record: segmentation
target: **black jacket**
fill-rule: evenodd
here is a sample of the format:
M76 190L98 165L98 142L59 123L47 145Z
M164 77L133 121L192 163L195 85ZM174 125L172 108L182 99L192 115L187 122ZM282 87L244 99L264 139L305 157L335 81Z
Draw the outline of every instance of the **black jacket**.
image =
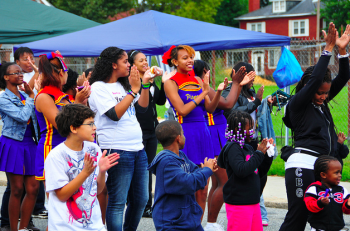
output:
M273 158L271 158L259 151L255 151L250 145L246 144L241 148L239 144L235 142L230 142L228 141L222 150L218 158L218 164L221 168L225 168L227 173L228 179L227 183L223 187L224 202L233 205L247 205L259 203L261 194L260 187L260 178L266 175L272 163Z
M343 213L350 214L350 207L346 205L350 195L348 194L346 189L339 185L332 187L328 195L329 195L330 202L328 205L324 206L319 199L321 197L325 194L327 187L320 182L318 181L311 184L307 190L304 199L306 206L310 213L309 214L308 221L313 228L329 231L338 231L343 228L345 224L343 217Z
M324 105L317 107L312 103L312 99L322 84L324 76L326 72L330 56L323 56L322 54L314 70L310 79L302 89L292 97L286 108L286 115L283 119L285 125L294 131L294 139L295 147L300 147L310 149L322 154L336 156L337 148L337 136L334 128L334 124L332 116L328 108ZM329 94L329 100L332 100L341 90L349 80L349 58L341 58L339 61L339 74L332 82Z
M257 109L260 104L261 106L261 102L257 97L256 99L256 94L254 90L255 89L249 89L248 91L250 95L252 95L255 99L254 101L250 102L249 101L241 92L236 103L232 109L224 111L224 115L227 119L231 112L231 111L236 110L242 111L246 112L250 114L255 110ZM222 93L222 95L225 99L227 97L231 89L232 86L232 82Z
M154 94L153 98L150 90L149 95L149 104L146 112L144 113L140 113L136 112L136 116L138 121L140 124L143 133L148 132L154 132L156 127L158 124L157 115L156 104L159 105L164 105L166 101L166 97L165 95L163 82L161 85L161 89L160 90L154 82L150 84L152 85L150 86L154 86ZM143 91L141 87L140 92Z

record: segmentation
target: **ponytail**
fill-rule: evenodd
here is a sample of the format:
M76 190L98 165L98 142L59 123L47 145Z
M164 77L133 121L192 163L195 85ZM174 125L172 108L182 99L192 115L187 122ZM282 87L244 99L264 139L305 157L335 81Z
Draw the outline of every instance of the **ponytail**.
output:
M58 58L54 58L54 59L50 61L47 57L48 56L44 55L40 57L39 64L39 69L42 75L41 89L42 88L46 86L54 86L60 88L61 88L61 83L60 81L59 74L62 70L62 66L59 61Z

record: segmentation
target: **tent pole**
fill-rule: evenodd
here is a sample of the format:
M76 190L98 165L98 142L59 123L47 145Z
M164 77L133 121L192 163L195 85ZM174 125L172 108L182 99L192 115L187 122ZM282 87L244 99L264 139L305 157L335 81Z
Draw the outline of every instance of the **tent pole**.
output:
M289 145L289 129L286 125L285 128L285 145ZM288 86L284 88L284 91L288 94L290 94L290 86ZM285 46L283 47L287 49L290 50L290 46ZM286 112L286 105L284 108L284 115ZM282 55L283 48L282 46L281 49L281 53Z
M212 86L215 90L216 89L215 84L215 73L216 59L215 50L213 50L212 53L212 67L210 73L210 74L212 77Z

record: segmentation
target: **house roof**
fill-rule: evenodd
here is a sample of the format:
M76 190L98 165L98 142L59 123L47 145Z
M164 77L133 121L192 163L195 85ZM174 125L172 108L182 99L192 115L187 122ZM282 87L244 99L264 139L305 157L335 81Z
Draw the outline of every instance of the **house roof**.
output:
M265 18L273 18L288 17L292 17L310 15L314 15L316 14L317 2L313 2L313 0L304 0L300 2L286 1L287 6L287 10L286 12L278 13L273 13L272 10L273 5L271 4L265 7L261 8L257 10L243 15L237 18L234 19L239 20L251 20ZM323 5L321 2L321 7L322 9Z

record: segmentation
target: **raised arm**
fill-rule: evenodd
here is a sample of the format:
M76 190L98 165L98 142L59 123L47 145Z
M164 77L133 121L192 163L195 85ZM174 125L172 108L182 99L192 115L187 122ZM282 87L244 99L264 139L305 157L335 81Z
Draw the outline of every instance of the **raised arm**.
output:
M315 94L318 90L321 85L328 66L329 61L331 56L327 55L321 55L321 56L312 73L310 79L300 91L293 96L289 103L289 109L293 111L299 110L309 104ZM326 51L331 53L335 45L336 41L336 30L334 24L330 23L327 35L325 31L322 31L326 42L325 52Z
M339 71L337 76L332 82L331 88L329 94L329 100L332 100L341 90L346 84L348 81L350 76L349 69L349 59L347 55L346 54L346 47L349 43L350 39L350 25L347 25L346 29L342 36L339 38L338 33L337 31L337 35L336 44L339 50L339 55L344 56L339 58Z

